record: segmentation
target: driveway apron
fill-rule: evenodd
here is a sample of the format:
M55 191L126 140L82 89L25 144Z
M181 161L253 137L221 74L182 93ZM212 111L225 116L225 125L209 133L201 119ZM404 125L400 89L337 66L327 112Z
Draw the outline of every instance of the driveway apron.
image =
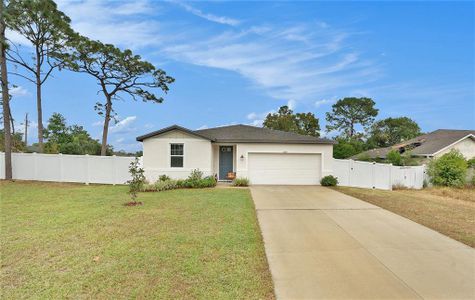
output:
M265 245L265 249L274 283L277 299L475 299L475 252L472 248L416 223L373 205L331 189L318 186L253 186L251 189Z

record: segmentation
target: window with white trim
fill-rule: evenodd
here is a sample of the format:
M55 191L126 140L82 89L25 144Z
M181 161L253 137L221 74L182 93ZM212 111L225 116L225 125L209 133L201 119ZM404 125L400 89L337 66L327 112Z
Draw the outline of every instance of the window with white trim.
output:
M182 168L184 163L184 145L182 144L170 144L170 153L171 157L170 162L172 168Z

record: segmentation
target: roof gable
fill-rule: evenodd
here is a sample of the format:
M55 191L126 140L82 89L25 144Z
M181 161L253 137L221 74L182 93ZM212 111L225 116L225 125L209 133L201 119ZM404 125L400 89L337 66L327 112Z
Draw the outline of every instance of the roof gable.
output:
M151 132L147 134L137 137L136 140L141 142L145 139L161 135L172 131L175 130L181 131L191 135L195 136L208 140L213 141L209 137L205 136L183 127L178 125L174 125L155 131Z
M137 141L143 141L144 139L159 135L172 130L181 130L187 133L195 135L209 140L213 142L256 143L286 143L309 144L333 144L334 141L327 139L297 134L295 133L276 130L240 124L199 130L193 131L177 125L175 125L137 137Z

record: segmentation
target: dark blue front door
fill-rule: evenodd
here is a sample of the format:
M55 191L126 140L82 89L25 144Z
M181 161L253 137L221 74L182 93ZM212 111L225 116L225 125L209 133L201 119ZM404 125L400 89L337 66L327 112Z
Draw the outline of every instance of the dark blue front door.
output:
M222 180L226 180L227 178L227 173L229 172L233 172L233 146L219 146L219 179Z

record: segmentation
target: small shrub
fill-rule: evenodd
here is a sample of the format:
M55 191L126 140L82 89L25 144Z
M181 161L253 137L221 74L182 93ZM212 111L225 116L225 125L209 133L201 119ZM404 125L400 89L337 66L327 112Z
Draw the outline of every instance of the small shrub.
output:
M475 168L475 157L472 158L467 160L467 166L470 168Z
M157 191L161 191L172 190L177 188L177 181L169 179L169 180L160 181L160 180L155 183L156 192Z
M235 178L232 183L233 186L241 187L245 187L249 186L249 179L245 178Z
M403 164L403 160L401 155L399 152L399 151L393 149L387 153L386 160L390 163L396 166L402 166Z
M336 186L338 183L338 178L331 175L327 175L322 178L320 182L322 186Z
M145 183L140 190L142 192L153 192L157 191L155 184L153 184Z
M187 187L185 185L186 181L182 179L178 179L177 181L176 179L176 187L179 188L183 188Z
M165 174L159 176L159 181L164 181L171 180L171 178Z
M207 176L199 181L199 187L202 188L215 187L217 183L215 178L212 176Z
M431 161L428 166L428 173L430 177L432 184L440 186L445 186L460 187L465 184L467 168L467 163L463 156L458 150L453 150L443 155L439 158Z
M131 175L132 179L127 182L129 186L129 192L131 199L131 201L135 203L137 198L137 193L142 190L143 187L146 181L143 168L140 168L139 158L138 160L137 156L134 161L129 165L129 172Z
M203 176L203 172L198 169L193 169L195 170L192 170L187 180L194 181L201 180Z

